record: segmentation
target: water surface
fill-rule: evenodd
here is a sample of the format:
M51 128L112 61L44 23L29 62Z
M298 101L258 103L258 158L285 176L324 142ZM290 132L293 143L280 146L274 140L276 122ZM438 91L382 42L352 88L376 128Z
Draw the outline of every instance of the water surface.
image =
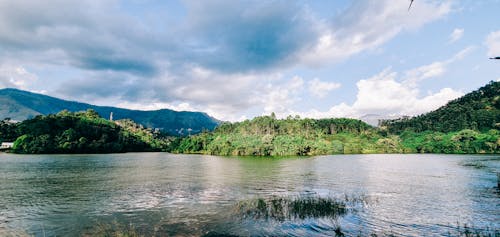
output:
M244 236L285 236L290 235L305 236L332 236L339 225L345 235L368 234L372 233L410 236L423 235L446 235L457 232L457 226L469 225L480 231L500 230L500 194L497 188L496 172L500 172L500 156L436 155L343 155L302 158L234 158L194 155L175 155L164 153L137 153L94 155L16 155L0 153L0 235L73 236L90 235L103 226L126 226L146 235L168 236L181 234L187 236L215 235L222 234ZM239 216L235 208L239 203L255 199L299 197L306 196L341 198L345 196L362 198L363 204L353 208L350 212L337 218L327 217L316 217L288 220L274 220Z

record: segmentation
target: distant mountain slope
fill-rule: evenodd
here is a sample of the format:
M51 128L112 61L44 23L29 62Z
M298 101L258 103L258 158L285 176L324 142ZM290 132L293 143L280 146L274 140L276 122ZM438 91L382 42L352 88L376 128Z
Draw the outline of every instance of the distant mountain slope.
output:
M166 109L151 111L132 110L120 108L94 105L64 100L40 94L9 88L0 90L0 119L7 118L20 121L39 115L44 115L57 113L65 109L74 112L92 109L99 113L101 117L108 118L112 111L115 120L128 118L146 127L163 129L166 132L173 134L187 134L190 128L192 133L196 133L200 132L204 129L212 130L220 122L205 113L197 112L188 112L184 111L180 112Z
M386 127L391 133L398 133L407 130L411 130L418 132L429 130L433 131L446 132L458 131L464 129L473 129L483 131L500 128L500 82L491 82L477 90L449 102L444 106L434 111L411 118L396 119L383 121L381 124L382 127Z

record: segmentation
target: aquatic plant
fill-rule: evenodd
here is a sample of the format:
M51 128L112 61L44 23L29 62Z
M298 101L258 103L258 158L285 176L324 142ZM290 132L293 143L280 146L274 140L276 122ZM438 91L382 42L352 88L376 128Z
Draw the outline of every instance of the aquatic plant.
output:
M243 218L265 219L266 220L271 219L280 221L313 218L328 218L335 219L348 213L352 209L350 204L356 202L360 202L364 199L355 199L324 197L282 197L260 198L249 200L241 201L236 204L233 212Z

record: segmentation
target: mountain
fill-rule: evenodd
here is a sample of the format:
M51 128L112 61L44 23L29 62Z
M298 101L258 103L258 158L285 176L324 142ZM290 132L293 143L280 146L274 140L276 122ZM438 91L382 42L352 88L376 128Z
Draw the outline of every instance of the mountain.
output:
M40 94L33 93L16 89L7 88L0 90L0 119L7 118L20 121L40 115L54 114L63 110L67 110L72 112L83 111L89 109L93 109L101 116L108 119L113 112L113 119L130 119L149 128L157 128L169 134L179 134L198 133L205 129L212 130L221 122L204 113L198 112L176 111L165 109L150 111L134 110L104 106L99 106L77 102L64 100Z
M450 101L445 105L434 111L411 118L407 118L388 120L382 121L381 126L387 128L390 133L399 133L408 130L416 132L430 131L441 132L452 132L466 129L470 129L482 131L487 131L491 129L500 129L500 82L491 82L475 91L469 93L457 99Z
M390 119L394 119L398 118L398 116L390 115L371 114L370 114L366 114L362 116L359 119L372 126L378 126L380 121L388 120Z

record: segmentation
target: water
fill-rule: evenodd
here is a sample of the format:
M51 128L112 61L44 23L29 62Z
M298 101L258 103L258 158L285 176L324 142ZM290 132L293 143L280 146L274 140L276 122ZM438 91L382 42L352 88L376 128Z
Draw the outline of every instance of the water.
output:
M332 236L339 225L345 235L391 234L407 236L424 235L428 236L460 233L456 226L471 225L478 231L500 230L500 194L498 189L496 172L500 172L500 156L433 155L344 155L303 158L233 158L192 155L175 155L164 153L137 153L94 155L43 155L29 156L0 153L0 235L75 236L103 234L102 229L131 229L145 235L169 236L176 235L188 236L217 235L221 234L244 236ZM236 207L238 203L260 199L279 198L300 198L305 196L334 198L351 197L361 197L362 204L351 206L349 213L336 218L326 216L297 219L276 220L241 216Z

